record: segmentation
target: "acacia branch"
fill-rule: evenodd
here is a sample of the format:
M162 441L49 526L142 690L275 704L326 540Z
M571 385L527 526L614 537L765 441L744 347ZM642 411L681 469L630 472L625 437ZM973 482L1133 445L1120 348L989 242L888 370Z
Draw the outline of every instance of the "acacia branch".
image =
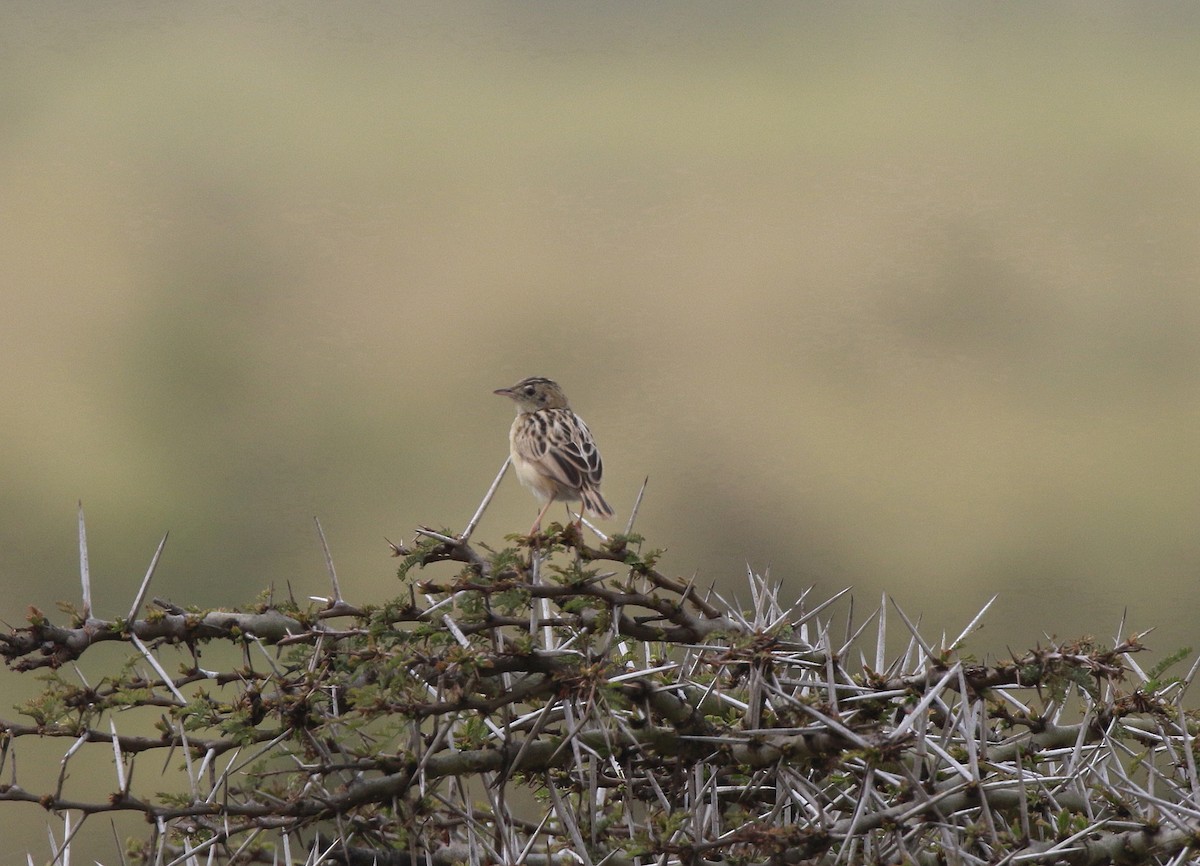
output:
M84 618L57 626L36 610L27 626L0 637L0 653L16 671L53 667L43 694L22 709L35 723L0 722L0 771L28 737L70 738L55 792L36 792L15 781L0 788L0 802L36 802L54 813L138 812L169 834L143 849L149 863L183 837L207 851L248 862L274 862L278 848L255 848L258 837L333 844L342 862L437 863L464 851L479 859L563 862L558 852L582 850L607 863L928 862L953 843L968 861L989 862L1019 855L1080 864L1182 851L1199 830L1192 800L1196 720L1177 700L1196 668L1177 684L1144 674L1129 659L1143 648L1135 638L1104 647L1085 642L1041 647L1002 663L974 662L925 641L901 612L914 651L873 671L854 659L886 660L882 611L872 649L863 623L837 647L827 605L782 604L778 586L750 573L752 610L735 611L664 572L627 537L589 547L572 525L492 551L450 533L422 527L413 545L392 547L402 559L399 597L379 606L344 599L327 556L333 598L315 607L193 612L156 600L159 611L129 622ZM169 645L223 641L265 655L266 668L168 673L155 654ZM91 747L117 755L116 794L90 803L67 791L72 756ZM185 797L149 797L129 785L134 757L176 754L188 781ZM103 642L129 643L133 662L94 685L73 683L63 665ZM158 710L157 731L115 732L129 706ZM517 788L546 813L533 821L516 818L509 799Z

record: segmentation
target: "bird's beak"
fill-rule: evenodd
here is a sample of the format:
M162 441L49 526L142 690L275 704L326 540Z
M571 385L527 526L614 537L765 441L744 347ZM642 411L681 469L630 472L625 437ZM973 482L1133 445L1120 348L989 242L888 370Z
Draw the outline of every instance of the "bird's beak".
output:
M511 388L501 388L503 389L498 389L492 392L496 395L504 396L512 398L513 396L513 392Z

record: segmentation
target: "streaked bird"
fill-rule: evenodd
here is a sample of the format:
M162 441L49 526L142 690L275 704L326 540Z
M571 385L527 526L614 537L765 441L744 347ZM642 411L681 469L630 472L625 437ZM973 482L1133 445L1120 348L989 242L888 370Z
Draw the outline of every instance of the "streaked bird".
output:
M583 511L600 518L612 518L614 512L600 493L603 464L593 437L584 421L570 409L566 396L557 382L541 377L529 377L508 388L498 389L493 393L511 398L516 404L517 416L510 430L511 460L519 479L543 505L529 534L536 533L547 510L554 501L581 502Z

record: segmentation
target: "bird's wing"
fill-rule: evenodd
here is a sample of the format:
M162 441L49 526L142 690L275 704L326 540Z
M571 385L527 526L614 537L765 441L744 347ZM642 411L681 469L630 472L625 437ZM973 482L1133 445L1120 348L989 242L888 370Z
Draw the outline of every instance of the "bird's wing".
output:
M599 485L603 469L601 457L588 428L580 418L568 409L551 409L534 413L532 417L537 426L529 431L529 435L519 437L516 443L519 453L526 459L539 465L547 475L574 491Z

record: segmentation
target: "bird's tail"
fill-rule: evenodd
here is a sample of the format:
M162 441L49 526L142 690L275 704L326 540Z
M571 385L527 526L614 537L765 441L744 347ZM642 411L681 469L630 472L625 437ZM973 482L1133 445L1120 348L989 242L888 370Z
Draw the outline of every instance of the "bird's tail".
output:
M586 487L580 491L583 509L599 519L608 519L613 517L615 513L596 488Z

